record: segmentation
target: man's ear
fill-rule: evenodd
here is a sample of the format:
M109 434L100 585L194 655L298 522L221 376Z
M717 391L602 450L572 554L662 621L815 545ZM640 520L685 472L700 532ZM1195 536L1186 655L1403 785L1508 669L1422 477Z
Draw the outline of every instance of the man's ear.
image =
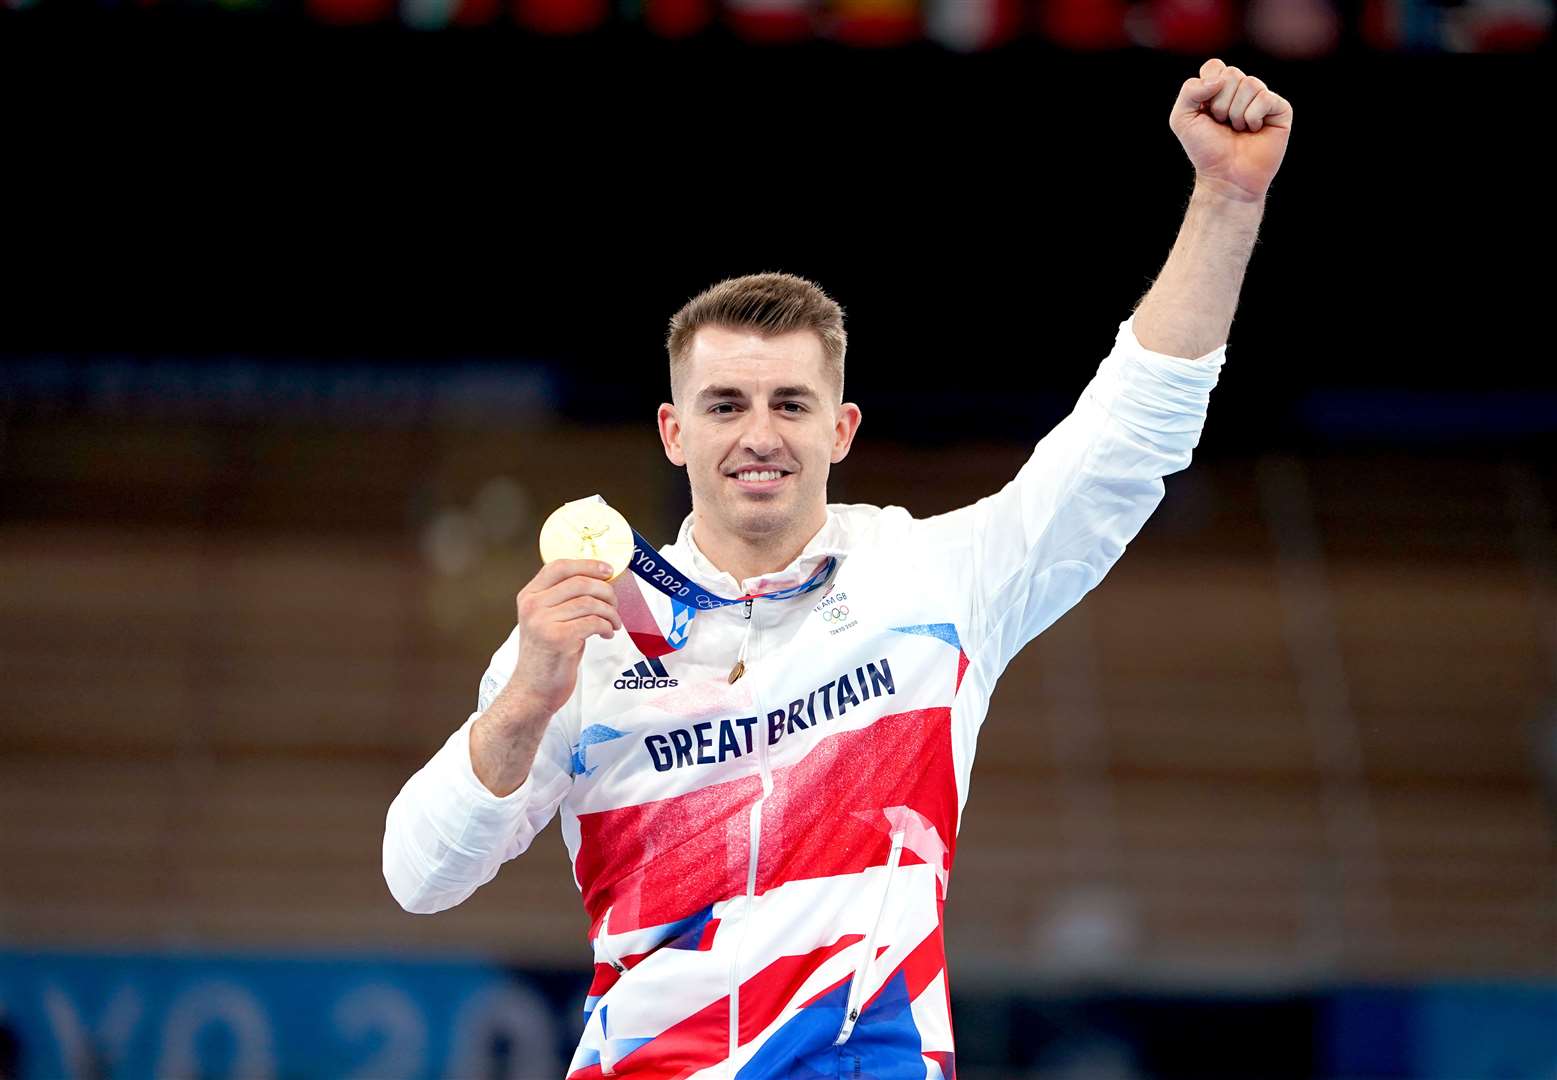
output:
M685 467L686 461L681 445L681 427L676 406L671 403L662 403L658 409L657 418L658 428L665 454L670 462L679 467Z
M832 464L840 463L847 456L862 419L862 412L856 404L844 402L837 407L834 433L835 439L830 460Z

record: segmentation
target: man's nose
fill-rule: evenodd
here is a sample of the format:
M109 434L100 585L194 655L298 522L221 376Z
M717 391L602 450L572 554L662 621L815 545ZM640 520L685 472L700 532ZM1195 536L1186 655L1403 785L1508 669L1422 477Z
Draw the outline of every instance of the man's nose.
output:
M744 450L758 457L765 457L779 450L782 444L771 416L767 409L752 409L748 415L748 419L742 431L741 445Z

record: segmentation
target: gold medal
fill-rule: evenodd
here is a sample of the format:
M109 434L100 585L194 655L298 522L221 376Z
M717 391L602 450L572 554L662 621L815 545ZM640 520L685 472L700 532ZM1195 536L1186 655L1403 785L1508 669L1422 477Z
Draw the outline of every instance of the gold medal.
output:
M599 496L595 495L565 503L551 514L541 527L539 540L542 560L547 563L560 559L594 559L611 565L613 580L629 567L634 549L633 533L626 519Z

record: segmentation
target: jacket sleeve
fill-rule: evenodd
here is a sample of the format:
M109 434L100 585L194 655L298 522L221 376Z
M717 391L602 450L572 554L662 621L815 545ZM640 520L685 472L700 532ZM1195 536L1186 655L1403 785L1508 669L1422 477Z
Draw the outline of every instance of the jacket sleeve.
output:
M518 626L493 656L480 684L476 711L406 783L388 808L383 846L383 872L391 894L405 910L426 915L458 905L495 876L501 864L520 855L551 819L572 783L569 731L576 728L577 693L549 722L528 777L517 790L502 798L492 793L474 773L470 755L470 728L512 676L518 657Z
M1135 338L1132 315L1120 325L1114 346L1082 393L1073 411L1042 439L1016 477L1000 491L959 510L916 522L918 557L926 560L918 572L945 575L957 586L967 654L989 665L991 674L999 674L1023 646L1049 626L1101 580L1164 496L1163 477L1186 467L1199 440L1209 400L1225 360L1225 345L1195 360L1148 351Z

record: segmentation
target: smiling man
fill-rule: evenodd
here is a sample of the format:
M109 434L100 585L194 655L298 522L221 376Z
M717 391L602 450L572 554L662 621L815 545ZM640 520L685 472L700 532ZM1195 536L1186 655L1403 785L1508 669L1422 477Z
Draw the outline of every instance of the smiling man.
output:
M737 578L754 577L786 565L827 522L826 485L830 466L844 459L861 420L860 408L842 401L845 342L842 310L813 284L789 275L768 274L724 281L693 300L673 317L668 342L673 404L662 404L657 418L669 461L687 470L693 502L694 538L708 559Z
M490 661L472 714L390 805L384 841L384 877L407 911L438 912L462 902L558 815L589 920L596 971L569 1080L608 1076L699 1080L816 1077L951 1080L955 1065L941 922L977 738L996 680L1014 655L1100 581L1164 495L1163 477L1187 466L1202 427L1268 187L1285 153L1292 108L1259 81L1213 59L1182 86L1169 119L1197 173L1185 220L1168 261L1070 413L1002 490L948 514L918 520L901 508L827 503L827 477L859 432L861 410L843 400L845 337L842 310L816 284L782 273L725 280L695 298L670 320L671 402L660 405L657 423L668 460L686 469L694 506L674 543L611 584L611 567L588 561L551 562L517 595L517 626Z

